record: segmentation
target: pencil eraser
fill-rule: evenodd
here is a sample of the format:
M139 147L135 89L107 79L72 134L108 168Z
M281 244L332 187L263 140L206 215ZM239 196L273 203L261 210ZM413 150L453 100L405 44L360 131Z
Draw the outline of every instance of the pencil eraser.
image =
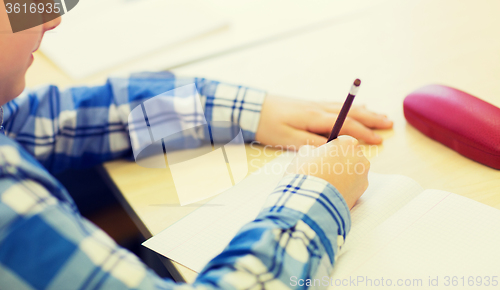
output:
M478 162L496 169L500 169L500 108L467 93L453 88L441 85L429 85L418 89L407 96L404 101L404 114L407 121L422 133L467 157Z

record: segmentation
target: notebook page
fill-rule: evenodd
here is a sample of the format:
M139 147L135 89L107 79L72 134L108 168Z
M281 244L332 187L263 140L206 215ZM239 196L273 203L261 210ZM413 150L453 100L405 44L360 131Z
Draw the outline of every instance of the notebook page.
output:
M426 190L415 198L399 211L370 233L351 246L338 260L332 277L334 286L337 279L364 279L359 284L345 287L330 287L334 289L354 288L359 289L380 289L381 278L385 279L386 287L389 279L393 285L400 282L408 286L398 286L398 289L425 289L437 283L438 288L451 288L445 283L455 283L455 289L477 289L480 280L484 282L489 279L491 284L493 276L499 276L500 266L500 211L480 203L452 193L435 190ZM380 286L374 285L376 279Z
M368 233L386 220L424 190L416 181L408 177L401 175L380 174L369 172L369 187L356 204L351 211L351 217L352 223L351 230L347 236L345 245L342 250L347 250L351 243L355 243L356 240L362 238Z
M296 155L292 152L285 152L280 156L268 163L262 168L226 191L217 196L173 225L146 241L143 245L199 273L207 263L224 249L242 226L255 219L270 193L281 179L287 166Z

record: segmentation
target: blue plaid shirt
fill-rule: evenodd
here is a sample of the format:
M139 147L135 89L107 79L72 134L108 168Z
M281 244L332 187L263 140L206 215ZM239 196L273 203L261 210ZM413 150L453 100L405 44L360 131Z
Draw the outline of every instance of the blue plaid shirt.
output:
M310 176L296 175L285 177L271 194L266 205L255 220L243 227L223 252L212 260L199 275L193 285L178 284L162 279L149 269L135 256L119 246L101 230L81 216L69 194L51 174L69 168L83 168L117 158L131 156L131 146L126 124L129 111L145 100L176 87L194 82L201 95L207 121L220 120L238 122L246 141L252 140L258 125L260 110L265 94L261 91L200 79L179 79L168 73L136 74L127 79L110 79L104 86L72 88L62 92L50 85L34 91L26 91L19 97L4 106L4 124L6 135L0 135L0 289L237 289L264 288L269 289L306 288L306 279L322 279L331 272L337 252L350 228L350 216L346 203L336 189L324 180ZM326 280L316 280L316 286L326 287Z

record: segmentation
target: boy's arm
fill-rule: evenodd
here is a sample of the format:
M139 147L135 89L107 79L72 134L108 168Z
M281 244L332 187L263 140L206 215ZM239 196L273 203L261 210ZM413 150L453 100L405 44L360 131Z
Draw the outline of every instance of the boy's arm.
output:
M180 285L161 279L144 265L132 254L116 245L106 234L78 214L64 190L42 169L24 153L11 146L0 146L0 153L0 263L0 288L13 289L219 289L243 289L258 288L275 289L302 288L309 279L320 279L321 285L314 285L325 288L329 283L328 276L333 266L338 250L350 228L350 215L345 201L336 189L323 179L299 174L285 177L270 196L265 206L256 220L243 227L223 252L211 261L200 274L193 285Z
M136 74L127 79L111 78L104 86L71 88L61 92L57 87L49 86L32 91L26 91L19 97L4 106L4 125L7 135L20 143L50 171L54 173L69 168L78 168L89 167L119 157L132 155L127 123L129 114L134 108L150 98L184 85L195 83L199 92L207 121L229 121L239 125L247 142L254 140L260 116L261 106L265 96L264 92L239 86L229 85L198 78L176 78L173 74L166 72ZM189 145L194 147L206 141L203 136L189 141Z

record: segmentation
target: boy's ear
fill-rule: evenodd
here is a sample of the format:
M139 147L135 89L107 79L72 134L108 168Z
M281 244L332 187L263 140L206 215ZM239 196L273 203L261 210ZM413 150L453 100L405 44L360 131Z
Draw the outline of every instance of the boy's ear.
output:
M14 33L28 29L42 24L55 19L61 16L72 9L78 4L79 0L4 0L4 4L8 15L12 31Z

